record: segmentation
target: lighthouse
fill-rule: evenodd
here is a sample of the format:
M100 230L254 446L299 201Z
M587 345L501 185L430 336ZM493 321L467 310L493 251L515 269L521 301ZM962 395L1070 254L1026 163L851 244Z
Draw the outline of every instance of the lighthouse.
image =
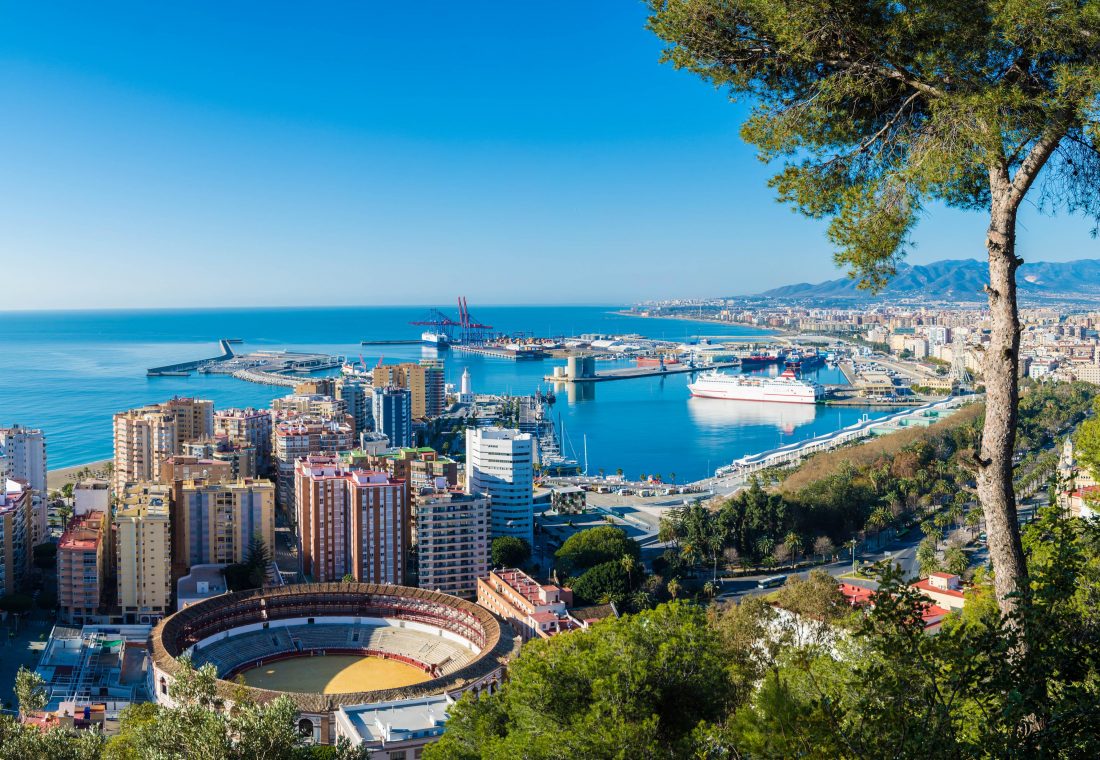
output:
M474 395L472 391L469 367L465 367L461 378L460 391L458 401L463 404L472 404L474 401Z

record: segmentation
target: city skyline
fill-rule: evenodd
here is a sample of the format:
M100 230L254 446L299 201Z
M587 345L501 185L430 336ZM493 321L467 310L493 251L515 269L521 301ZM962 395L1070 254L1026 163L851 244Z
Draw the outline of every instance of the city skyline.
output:
M222 7L207 3L174 10L132 4L110 11L67 3L63 8L9 7L0 37L0 96L17 115L0 138L6 169L0 183L1 250L8 283L5 309L449 303L456 288L483 304L624 303L663 297L714 297L839 276L820 223L801 218L776 202L766 183L769 173L737 135L745 106L729 104L701 83L658 63L660 44L646 29L642 3L539 5L510 8L429 3L417 10L340 5L317 15L287 5ZM913 264L949 258L983 258L984 224L981 215L931 208L914 233ZM1085 219L1045 218L1028 208L1021 216L1020 249L1025 259L1059 261L1100 255ZM330 277L321 292L302 286L301 267L337 270L359 260L370 278ZM176 294L159 287L164 272L186 266L198 286ZM409 278L400 274L408 262L447 276ZM215 286L234 280L232 299ZM554 23L556 15L571 15L577 23Z

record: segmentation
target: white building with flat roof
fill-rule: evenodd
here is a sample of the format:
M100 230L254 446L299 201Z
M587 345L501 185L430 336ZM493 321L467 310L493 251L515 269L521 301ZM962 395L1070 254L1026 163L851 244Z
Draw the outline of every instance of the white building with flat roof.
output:
M534 440L532 436L514 429L491 427L487 428L468 428L466 432L466 490L470 495L487 495L490 500L492 536L517 536L533 544L534 522L533 488Z
M379 760L403 757L409 760L420 757L423 747L438 740L444 731L448 709L455 701L445 694L420 698L340 707L335 714L336 738L344 738L354 745L370 750L369 758Z

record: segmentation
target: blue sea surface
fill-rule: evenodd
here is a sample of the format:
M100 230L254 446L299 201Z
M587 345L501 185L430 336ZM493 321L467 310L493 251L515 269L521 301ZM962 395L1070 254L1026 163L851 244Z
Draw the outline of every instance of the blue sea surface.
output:
M418 345L360 346L361 340L416 339L424 328L408 324L427 317L428 307L377 307L0 313L0 426L16 423L45 429L51 469L109 458L112 453L111 415L118 411L180 395L213 399L217 407L265 406L288 389L245 382L228 376L195 374L188 377L145 377L146 368L218 355L218 338L242 338L241 351L261 349L313 350L390 363L437 356L436 350ZM689 373L663 377L617 381L561 391L552 412L561 419L569 449L583 462L586 448L589 471L675 474L678 481L701 478L737 457L837 429L857 421L864 413L879 417L884 411L858 407L822 407L693 399L688 392ZM685 320L637 318L614 313L616 307L471 307L476 319L501 331L556 336L635 333L658 339L689 340L701 335L737 338L761 334L751 328ZM542 380L560 360L515 362L443 350L447 381L457 385L465 367L469 367L475 392L529 394L548 385ZM823 384L844 382L838 371L824 368L809 374ZM622 364L599 362L598 370Z

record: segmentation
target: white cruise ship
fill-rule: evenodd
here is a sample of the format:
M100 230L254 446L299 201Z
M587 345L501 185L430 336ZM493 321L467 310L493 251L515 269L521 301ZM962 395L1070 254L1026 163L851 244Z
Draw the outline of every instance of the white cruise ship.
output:
M698 397L748 401L807 404L814 404L823 398L825 393L823 385L798 379L792 370L787 370L778 377L769 377L745 375L732 375L714 371L701 374L697 380L688 386L692 396Z

